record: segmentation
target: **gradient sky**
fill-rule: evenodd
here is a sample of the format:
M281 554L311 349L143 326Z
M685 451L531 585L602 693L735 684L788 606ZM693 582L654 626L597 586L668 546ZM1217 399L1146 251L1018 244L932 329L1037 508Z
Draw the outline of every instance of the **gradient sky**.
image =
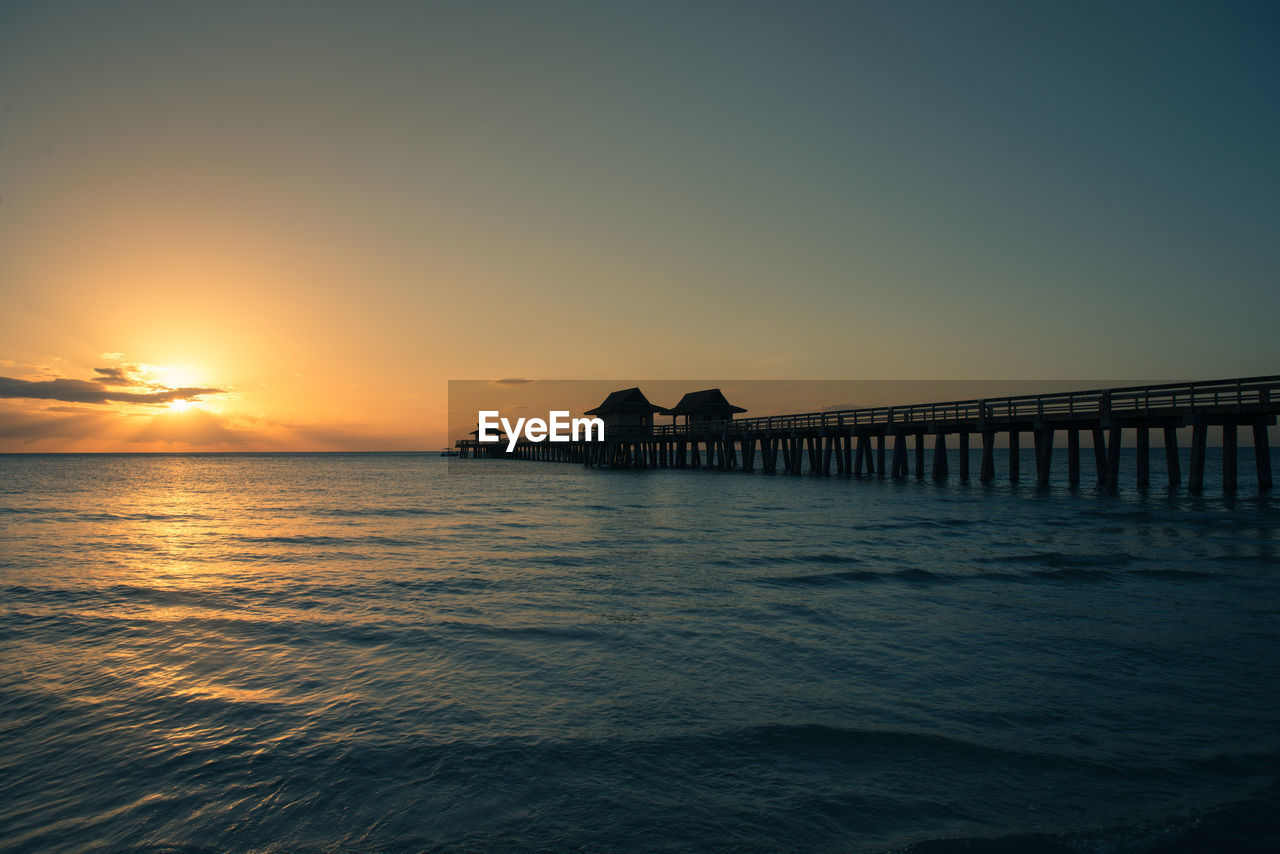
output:
M0 450L425 449L443 444L447 379L628 377L775 379L1201 379L1280 372L1280 210L1280 6L1274 3L854 2L62 3L0 3L0 378Z

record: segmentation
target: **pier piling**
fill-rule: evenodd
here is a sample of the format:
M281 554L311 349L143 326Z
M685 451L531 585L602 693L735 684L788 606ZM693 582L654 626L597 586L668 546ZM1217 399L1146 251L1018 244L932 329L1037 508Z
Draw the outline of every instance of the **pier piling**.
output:
M1080 482L1080 446L1078 429L1068 429L1068 483L1072 486L1078 486Z
M1224 491L1235 491L1237 487L1237 426L1233 424L1227 424L1222 426L1222 467L1223 487Z
M1252 426L1258 485L1259 491L1269 491L1272 487L1272 470L1268 438L1267 425L1255 422Z
M934 444L934 450L931 473L932 479L936 481L943 480L948 477L948 463L946 450L945 435L943 431L939 430L935 433Z
M980 470L980 482L987 483L993 481L995 476L994 467L994 453L995 435L994 431L984 430L982 434L982 454Z
M1136 428L1136 485L1140 488L1148 488L1150 479L1150 471L1149 428L1141 425Z
M1178 451L1177 428L1170 426L1164 426L1163 431L1167 472L1169 487L1174 488L1179 486L1181 482L1180 463Z
M1020 476L1020 432L1016 429L1009 430L1009 446L1008 450L1009 462L1009 479L1010 483L1018 483Z

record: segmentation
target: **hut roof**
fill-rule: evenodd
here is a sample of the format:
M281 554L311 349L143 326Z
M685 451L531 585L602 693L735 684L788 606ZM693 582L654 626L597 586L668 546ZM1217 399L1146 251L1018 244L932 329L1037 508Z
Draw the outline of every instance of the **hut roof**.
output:
M610 393L602 403L595 408L584 413L589 416L618 413L633 414L651 414L664 411L662 407L650 403L637 386Z
M714 388L685 394L677 405L669 409L662 410L662 414L669 415L718 415L725 416L748 411L743 408L735 406L729 403L719 388Z

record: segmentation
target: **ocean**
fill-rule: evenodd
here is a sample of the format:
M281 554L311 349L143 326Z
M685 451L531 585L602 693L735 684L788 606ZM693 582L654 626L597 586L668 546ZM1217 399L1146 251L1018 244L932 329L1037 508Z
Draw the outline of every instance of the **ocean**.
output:
M1250 451L1241 450L1241 490L1225 497L1211 469L1203 495L1153 488L1035 487L1031 450L1023 451L1023 483L814 478L703 471L600 471L567 464L443 459L436 455L6 455L0 466L0 850L460 851L1155 852L1274 850L1280 836L1280 498L1255 492ZM1161 484L1163 453L1154 452L1151 483Z

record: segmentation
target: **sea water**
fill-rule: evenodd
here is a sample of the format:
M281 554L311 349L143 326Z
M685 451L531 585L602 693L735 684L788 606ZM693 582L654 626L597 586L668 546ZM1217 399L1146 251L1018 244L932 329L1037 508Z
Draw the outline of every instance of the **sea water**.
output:
M972 838L1004 839L1010 850L1101 851L1266 850L1280 835L1280 499L1255 491L1251 455L1241 450L1241 490L1225 497L1211 469L1202 496L1158 486L1109 494L1089 486L1036 488L1027 451L1022 484L801 477L702 471L597 471L570 464L445 459L432 455L50 455L0 456L0 849L13 850L113 849L347 851L824 851L961 850Z

